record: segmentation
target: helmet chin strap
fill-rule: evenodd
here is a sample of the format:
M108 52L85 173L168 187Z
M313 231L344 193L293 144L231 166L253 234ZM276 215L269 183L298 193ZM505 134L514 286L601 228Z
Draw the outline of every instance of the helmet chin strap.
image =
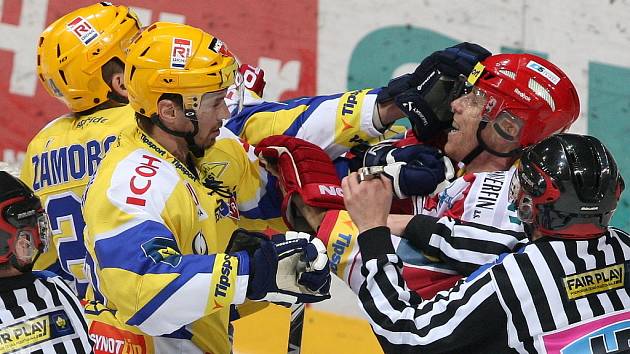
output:
M482 130L488 125L488 121L483 119L480 123L476 132L476 137L478 145L462 159L461 164L467 165L471 162L477 157L484 151L486 151L491 154L498 157L513 157L518 155L524 150L520 147L514 149L508 152L500 152L493 149L488 146L483 139L481 135Z
M119 94L113 90L110 90L107 95L108 99L109 99L121 104L128 104L129 102L128 98L123 96Z
M197 158L203 157L204 153L204 149L201 147L195 144L194 139L199 131L198 122L195 111L191 109L184 109L184 113L187 118L193 125L193 132L186 132L176 131L169 128L165 126L161 120L159 119L159 115L155 114L151 117L151 122L164 131L174 136L180 137L184 138L186 142L190 152Z
M531 241L534 234L534 227L532 224L523 222L523 224L524 230L529 240Z

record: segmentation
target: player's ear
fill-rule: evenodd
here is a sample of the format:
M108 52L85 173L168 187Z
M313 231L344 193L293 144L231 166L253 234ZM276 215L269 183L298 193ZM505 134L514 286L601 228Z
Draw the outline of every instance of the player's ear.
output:
M126 88L124 84L124 76L123 72L119 72L121 73L114 73L112 76L111 83L111 87L117 95L121 96L126 98L128 95Z
M169 99L159 99L158 104L157 111L160 118L164 123L173 123L176 119L176 108L177 104Z

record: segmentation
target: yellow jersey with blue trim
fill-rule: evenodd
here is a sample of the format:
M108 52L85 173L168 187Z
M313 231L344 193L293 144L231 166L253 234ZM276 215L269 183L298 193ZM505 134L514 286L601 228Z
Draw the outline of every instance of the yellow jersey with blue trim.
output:
M225 126L248 143L254 146L264 138L273 135L294 136L308 141L323 148L326 153L334 160L354 146L364 143L373 144L391 135L402 133L406 130L400 126L391 127L385 135L375 127L374 122L376 99L379 89L362 89L336 94L297 98L279 102L271 102L260 100L245 101L245 105L241 111L232 115Z
M267 172L260 164L252 146L224 127L222 127L214 145L210 149L206 150L204 156L195 161L199 176L209 195L220 196L224 198L216 211L217 217L228 217L237 218L239 226L248 230L259 231L270 229L280 232L288 230L281 217L282 195L278 187L276 178ZM236 208L228 207L236 204Z
M35 263L34 269L50 271L62 277L79 297L84 297L87 285L87 279L83 270L86 249L83 243L83 235L84 221L80 205L81 199L90 177L95 174L96 168L121 131L131 129L135 126L134 113L129 105L95 111L85 115L68 115L57 118L44 127L29 143L21 171L21 179L34 190L41 200L50 218L52 229L52 240L48 240L46 249Z
M232 197L209 193L186 163L180 161L138 127L128 134L122 134L117 143L102 161L85 194L83 207L86 224L85 242L89 253L86 259L91 284L86 296L94 302L86 307L86 315L91 322L90 333L94 336L129 339L155 353L204 352L229 353L228 325L231 305L245 302L249 273L249 259L243 252L232 256L224 253L232 233L237 227L238 211L235 204L228 204L229 210L224 213L220 207ZM234 156L244 155L242 147L234 145L230 151Z
M380 89L364 89L329 95L296 98L280 102L266 101L247 90L243 102L243 108L238 112L236 101L232 102L232 116L226 121L225 126L229 131L222 130L214 147L197 163L202 179L221 180L233 190L238 190L237 197L241 217L240 226L252 230L263 230L270 228L279 231L288 230L281 217L281 193L278 189L275 177L267 174L265 170L259 167L252 148L266 137L274 135L294 136L308 141L322 148L332 159L336 159L355 146L363 143L374 144L384 139L403 132L407 129L399 125L391 127L384 133L378 130L373 123L375 112L376 97ZM222 144L234 144L237 139L248 152L249 159L255 165L244 169L235 169L229 164L230 156L220 151Z

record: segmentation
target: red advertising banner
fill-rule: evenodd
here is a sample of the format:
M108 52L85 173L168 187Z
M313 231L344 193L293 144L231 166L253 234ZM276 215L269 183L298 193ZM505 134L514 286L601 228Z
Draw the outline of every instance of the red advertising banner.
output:
M145 25L158 21L180 22L201 28L224 41L241 62L260 66L265 69L265 77L269 83L264 96L269 99L280 99L304 95L312 95L316 93L317 0L295 1L274 0L258 1L214 1L192 0L181 1L163 0L128 0L124 4L133 8ZM0 3L0 65L3 69L0 73L0 94L2 105L0 113L0 160L15 162L26 148L31 138L48 122L67 111L66 107L59 101L48 96L40 84L35 74L36 60L36 48L39 35L47 25L63 15L75 9L96 2L81 0L72 1L52 0L5 0Z

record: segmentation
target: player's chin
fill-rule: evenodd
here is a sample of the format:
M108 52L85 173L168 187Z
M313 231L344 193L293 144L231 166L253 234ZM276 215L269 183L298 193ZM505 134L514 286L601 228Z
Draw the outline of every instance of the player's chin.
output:
M455 155L457 155L458 147L462 144L454 139L452 141L449 136L449 138L444 147L444 151L445 155L450 156L448 157L454 158Z
M207 148L215 144L217 138L219 134L219 129L218 129L211 131L206 137L204 140L204 146Z
M212 137L208 137L204 142L203 147L204 145L204 150L209 148L213 146L216 142L216 138Z

